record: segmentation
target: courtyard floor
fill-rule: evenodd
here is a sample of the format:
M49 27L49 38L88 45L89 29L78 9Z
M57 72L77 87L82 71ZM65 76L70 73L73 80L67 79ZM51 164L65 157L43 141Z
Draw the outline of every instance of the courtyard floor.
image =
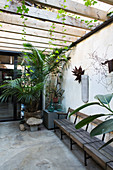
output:
M41 126L39 131L34 132L30 132L29 130L23 132L19 130L19 122L8 122L6 123L0 123L0 170L102 170L93 160L89 159L88 162L88 166L86 167L84 166L83 161L83 152L79 147L75 145L73 151L69 151L69 140L67 137L63 137L65 138L62 142L59 137L59 132L57 129L56 135L53 130L47 130L43 125Z

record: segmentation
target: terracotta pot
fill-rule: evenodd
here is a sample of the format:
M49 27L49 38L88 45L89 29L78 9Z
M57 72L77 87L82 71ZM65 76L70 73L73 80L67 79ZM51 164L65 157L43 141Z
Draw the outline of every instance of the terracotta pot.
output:
M53 103L58 103L58 97L54 98L53 99Z

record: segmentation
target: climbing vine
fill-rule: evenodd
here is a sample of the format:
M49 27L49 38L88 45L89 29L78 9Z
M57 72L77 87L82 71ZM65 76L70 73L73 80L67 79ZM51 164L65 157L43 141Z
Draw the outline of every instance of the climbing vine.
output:
M22 21L24 28L23 26L22 33L23 37L21 38L24 40L26 40L26 35L25 37L26 33L26 26L25 21L29 19L25 17L25 14L28 13L29 9L30 8L27 8L25 4L25 0L23 0L21 1L22 5L18 7L17 8L17 13L20 13L21 15L20 19L21 17L23 19L23 23Z
M84 1L86 6L91 6L96 4L98 2L94 0L82 0Z

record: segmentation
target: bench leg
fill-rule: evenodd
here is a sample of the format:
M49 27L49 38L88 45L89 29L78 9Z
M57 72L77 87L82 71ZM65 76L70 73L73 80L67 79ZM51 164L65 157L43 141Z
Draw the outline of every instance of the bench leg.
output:
M72 139L70 137L70 150L72 150Z
M85 150L84 152L84 163L86 167L87 165L87 159L91 158L91 156L87 156L87 154Z
M84 152L84 163L86 167L87 165L87 155L85 150Z
M62 138L63 134L62 129L61 131L61 140L63 140L63 136Z
M75 142L70 138L70 150L72 150L72 145L75 145L77 143Z

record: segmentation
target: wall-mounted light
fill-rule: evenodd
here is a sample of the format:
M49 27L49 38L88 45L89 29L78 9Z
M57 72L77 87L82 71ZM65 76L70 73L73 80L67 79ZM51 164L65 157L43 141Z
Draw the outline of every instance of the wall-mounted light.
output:
M104 65L108 63L108 67L109 73L113 72L113 58L112 60L108 60L101 64Z

